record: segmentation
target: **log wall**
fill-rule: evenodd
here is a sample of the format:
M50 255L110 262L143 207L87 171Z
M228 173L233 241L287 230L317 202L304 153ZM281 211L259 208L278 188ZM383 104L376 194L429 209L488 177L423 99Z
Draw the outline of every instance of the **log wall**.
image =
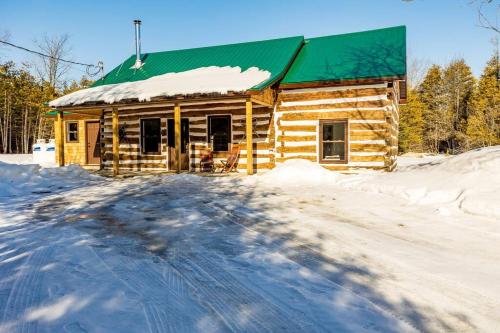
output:
M319 163L319 121L323 119L348 119L348 163L328 164L320 164L326 168L334 170L343 170L363 168L392 170L395 165L397 150L397 137L398 125L397 104L392 98L393 90L386 83L367 85L283 90L278 96L278 106L275 114L276 156L276 162L280 163L290 159L303 158Z
M168 170L169 158L167 137L167 120L174 117L173 105L167 106L120 108L118 112L119 116L119 126L125 128L125 137L120 140L120 168L136 170L146 169L151 170ZM200 171L200 150L208 146L207 137L207 120L210 115L230 115L232 124L232 144L238 144L241 148L238 169L246 170L245 109L245 99L237 100L215 100L210 102L181 104L181 119L189 119L189 130L190 136L189 141L190 171ZM253 104L253 122L254 166L256 170L274 167L274 128L271 121L272 109L261 105ZM161 154L147 154L141 153L140 138L140 120L146 118L161 118ZM103 141L103 168L112 168L112 133L111 110L107 108L104 112ZM217 164L220 159L226 159L228 152L214 153L214 160Z

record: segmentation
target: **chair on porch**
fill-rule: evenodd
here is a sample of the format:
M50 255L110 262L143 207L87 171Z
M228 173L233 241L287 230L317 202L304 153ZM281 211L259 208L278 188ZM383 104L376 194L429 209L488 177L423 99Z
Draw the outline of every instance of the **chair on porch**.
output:
M240 146L238 145L234 145L231 150L231 151L226 160L221 160L219 161L223 164L222 165L221 173L234 171L238 172L236 166L237 168L237 163L239 158L240 150Z
M209 148L205 148L200 150L200 171L203 172L213 172L215 169L212 150Z

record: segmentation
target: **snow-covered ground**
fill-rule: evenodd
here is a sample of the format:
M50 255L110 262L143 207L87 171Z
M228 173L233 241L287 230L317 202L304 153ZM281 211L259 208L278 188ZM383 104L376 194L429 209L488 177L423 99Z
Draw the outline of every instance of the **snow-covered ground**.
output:
M398 172L342 175L326 171L306 161L293 161L258 176L208 177L188 174L138 177L116 180L90 175L76 166L42 169L36 166L0 164L0 331L11 332L224 332L228 331L345 332L496 332L500 331L500 221L500 147L493 147L447 158L400 159Z
M0 154L0 162L2 162L12 164L33 164L33 155L31 154Z

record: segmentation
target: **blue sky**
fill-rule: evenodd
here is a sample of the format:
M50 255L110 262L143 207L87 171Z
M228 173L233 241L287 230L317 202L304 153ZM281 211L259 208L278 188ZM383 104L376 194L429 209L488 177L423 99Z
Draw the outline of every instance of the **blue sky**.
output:
M298 35L309 37L359 31L397 25L407 25L408 56L443 65L453 58L463 57L476 75L480 74L486 62L494 50L492 43L493 33L477 26L477 14L474 7L469 4L470 0L415 0L409 3L398 0L312 0L260 1L217 0L207 1L192 0L176 1L103 1L85 0L22 1L3 1L0 16L0 36L5 31L10 32L10 41L30 48L34 47L33 40L45 33L51 35L67 33L71 36L72 60L93 63L103 59L105 66L105 72L109 71L134 52L133 19L139 18L143 21L142 32L142 52L148 52L204 46ZM31 56L22 52L6 48L0 48L0 60L28 61ZM76 68L70 72L70 78L82 76L82 68Z

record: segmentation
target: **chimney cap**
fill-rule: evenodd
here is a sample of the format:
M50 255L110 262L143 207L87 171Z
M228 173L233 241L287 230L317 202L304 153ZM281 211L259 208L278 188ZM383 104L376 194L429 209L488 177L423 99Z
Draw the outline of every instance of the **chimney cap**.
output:
M137 19L133 21L135 25L136 24L141 24L141 20Z

